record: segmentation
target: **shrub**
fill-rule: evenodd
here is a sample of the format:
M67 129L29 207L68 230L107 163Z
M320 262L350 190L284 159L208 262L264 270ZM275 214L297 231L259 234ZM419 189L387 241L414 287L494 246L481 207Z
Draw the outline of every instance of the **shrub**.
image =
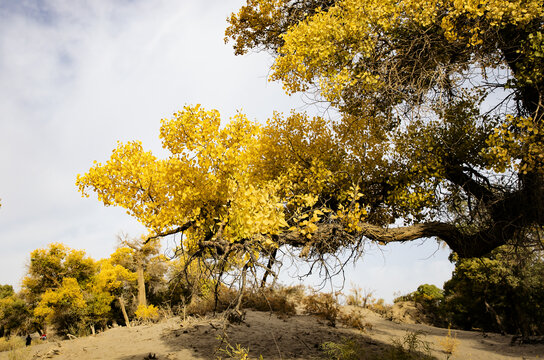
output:
M364 321L364 318L360 311L353 310L348 314L344 313L340 313L338 319L343 325L354 328L359 330L364 331L372 328L372 324Z
M413 301L421 303L433 303L437 305L444 297L443 290L434 285L427 284L423 284L418 287L416 291L396 298L394 300L395 303L402 301Z
M329 321L329 326L335 326L336 322L339 312L339 305L336 299L332 293L322 293L314 292L314 293L305 297L302 302L304 307L305 314L317 315Z
M321 347L325 353L327 359L334 360L356 360L363 359L365 352L362 346L353 339L349 338L343 338L340 343L330 342L326 342L321 345Z
M157 308L153 305L146 306L144 305L139 305L135 313L136 317L140 320L147 321L154 321L158 320L159 316L159 313Z
M25 340L22 338L18 336L12 336L12 337L8 339L4 337L0 337L0 352L15 350L16 349L25 347Z
M486 257L470 259L461 259L452 254L452 259L455 263L455 270L451 279L444 284L445 298L443 302L443 308L449 322L454 326L466 329L478 328L487 331L495 331L504 333L519 334L527 336L544 334L544 288L541 283L544 276L544 251L539 248L517 248L510 246L504 246L494 250Z
M288 316L296 314L296 305L293 299L294 295L301 292L301 287L279 287L277 288L269 288L253 290L250 290L244 293L243 307L259 311L271 311L279 314Z
M258 311L271 311L283 315L292 315L296 314L296 304L294 298L301 298L302 288L299 286L295 287L283 287L259 289L252 289L244 291L242 299L241 307ZM237 290L228 288L222 285L219 290L217 308L215 308L215 297L212 291L203 296L193 297L192 301L186 308L186 315L196 315L203 316L214 311L221 312L234 307L239 294Z
M374 301L370 302L367 306L368 309L379 314L384 315L390 310L391 306L386 304L385 303L385 299L381 298Z
M346 304L348 305L366 308L371 305L374 301L373 293L374 295L374 290L364 289L360 287L353 287L350 289L350 293L346 297Z
M185 312L186 315L192 315L203 316L209 313L216 312L222 312L227 309L234 307L238 295L238 291L227 287L221 284L218 289L217 305L216 303L215 294L213 291L209 291L201 296L196 296L192 298L190 304L186 305Z
M430 344L422 339L424 333L420 331L415 332L409 331L400 339L393 339L393 346L390 351L391 359L408 360L416 359L431 360L433 359L430 350Z
M227 355L229 359L238 360L250 360L249 352L249 348L242 347L239 343L233 346L228 342L229 341L221 336L217 338L223 343L225 343L225 347L218 350ZM262 354L258 359L263 360ZM221 356L217 359L221 360Z
M451 355L455 352L459 342L455 333L452 337L452 334L450 326L448 329L448 334L444 337L439 339L439 344L441 345L442 349L446 354Z

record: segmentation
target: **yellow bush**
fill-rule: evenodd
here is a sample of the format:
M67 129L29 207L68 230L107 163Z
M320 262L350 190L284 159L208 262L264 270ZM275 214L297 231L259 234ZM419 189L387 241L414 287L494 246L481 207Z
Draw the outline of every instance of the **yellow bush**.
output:
M455 352L459 343L459 342L455 333L452 337L451 327L448 327L448 334L442 338L439 339L439 344L441 345L442 349L446 354L451 355Z
M135 313L138 319L143 320L149 321L149 320L153 321L157 320L159 316L158 309L153 305L146 306L142 305L139 305L138 308Z

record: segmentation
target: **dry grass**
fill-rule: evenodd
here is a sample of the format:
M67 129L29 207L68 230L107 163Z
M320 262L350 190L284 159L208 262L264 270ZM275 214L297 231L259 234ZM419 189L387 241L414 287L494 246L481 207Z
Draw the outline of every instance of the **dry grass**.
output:
M339 305L337 300L332 293L319 293L315 292L303 298L302 303L304 307L304 312L307 314L316 315L328 321L330 326L335 326L337 318L339 314Z
M345 326L354 328L364 332L364 331L372 329L372 324L364 320L364 315L360 311L353 309L348 313L343 313L342 311L338 317L339 322Z
M25 340L22 338L18 336L12 336L12 337L8 339L4 337L0 337L0 352L14 350L20 348L24 348L25 346Z
M277 288L270 288L251 290L245 293L244 296L243 307L259 311L270 311L280 315L289 316L296 314L296 305L295 298L301 298L304 290L300 287L279 287Z

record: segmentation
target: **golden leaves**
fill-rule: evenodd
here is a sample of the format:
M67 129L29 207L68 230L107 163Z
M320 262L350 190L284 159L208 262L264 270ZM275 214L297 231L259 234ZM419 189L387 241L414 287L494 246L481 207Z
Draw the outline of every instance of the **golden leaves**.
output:
M541 122L535 122L531 117L516 117L512 115L507 115L507 121L496 128L486 141L488 146L482 153L485 158L489 161L488 167L498 172L504 172L508 169L512 168L523 174L530 172L538 172L542 173L544 170L544 141L542 137L544 130Z

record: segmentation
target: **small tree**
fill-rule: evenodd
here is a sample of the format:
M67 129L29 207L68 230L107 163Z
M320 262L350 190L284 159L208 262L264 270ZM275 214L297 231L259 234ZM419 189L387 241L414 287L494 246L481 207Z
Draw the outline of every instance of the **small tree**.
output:
M108 259L104 259L99 262L99 271L95 280L95 285L98 290L108 292L118 300L126 326L130 328L130 322L126 308L126 297L130 292L131 285L136 282L137 276L135 273L118 264L114 264L115 260L115 256L118 252L117 251Z
M40 301L34 311L34 315L48 323L54 325L57 330L64 334L73 333L79 334L81 330L87 304L84 298L81 288L75 278L64 278L60 287L55 289L48 289L42 296Z
M55 319L56 324L69 324L68 320L64 322L65 315L70 318L67 314L61 315L55 310L72 312L81 305L79 301L71 304L76 308L61 308L58 301L66 296L75 296L74 292L76 287L80 289L85 288L92 280L96 271L96 262L91 258L87 257L84 251L71 249L61 243L51 243L44 249L37 249L31 252L27 275L23 278L21 295L26 302L30 311L35 317L34 322L39 331L43 331L46 319ZM45 302L41 302L46 293L47 294ZM65 284L65 279L71 279ZM34 311L39 307L38 312Z
M146 288L157 289L164 281L164 275L166 271L164 264L165 260L163 256L159 254L160 244L157 240L147 242L145 237L130 240L125 236L119 238L120 246L112 256L112 261L134 272L137 278L137 307L143 306L147 307L147 293Z

